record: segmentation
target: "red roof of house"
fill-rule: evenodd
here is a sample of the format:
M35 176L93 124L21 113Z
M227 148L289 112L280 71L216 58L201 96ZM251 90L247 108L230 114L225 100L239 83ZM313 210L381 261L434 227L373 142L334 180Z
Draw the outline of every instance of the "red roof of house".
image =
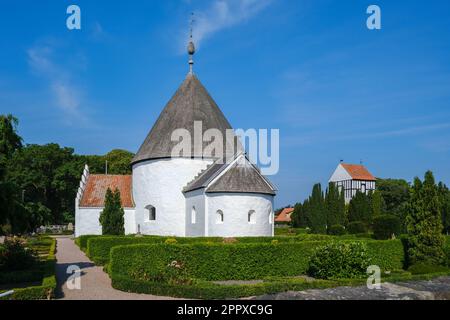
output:
M363 165L345 164L341 164L344 168L350 175L354 180L358 180L375 181L376 179Z
M291 217L292 213L294 210L294 208L284 208L278 215L275 219L275 222L291 222Z
M103 207L107 189L109 188L114 191L116 188L120 191L122 207L127 208L131 208L135 207L132 195L132 175L95 175L93 174L88 176L87 182L79 206L82 207Z

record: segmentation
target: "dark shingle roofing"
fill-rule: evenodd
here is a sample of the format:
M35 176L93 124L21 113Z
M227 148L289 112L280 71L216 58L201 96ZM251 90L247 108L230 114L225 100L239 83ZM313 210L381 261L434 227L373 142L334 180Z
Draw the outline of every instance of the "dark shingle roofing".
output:
M266 178L261 175L259 171L246 157L242 157L236 162L221 176L211 185L206 190L207 193L220 193L224 192L231 193L255 193L275 195L276 194L275 189Z
M85 188L79 204L80 207L104 207L105 196L108 188L109 188L113 191L117 188L120 192L122 206L125 208L131 208L135 207L132 196L132 175L96 175L92 174L88 176Z
M197 176L183 191L186 192L192 191L197 189L206 188L206 193L255 193L275 195L276 191L274 187L266 178L262 176L257 168L247 159L245 155L240 155L225 164L221 159L211 165ZM214 180L218 175L219 177L215 182ZM219 176L223 171L223 176ZM236 158L238 161L233 162Z
M210 165L204 170L199 173L183 190L183 192L187 192L196 190L202 188L207 187L211 180L218 175L221 171L225 169L228 165L223 159L219 159Z
M226 148L225 133L227 129L233 129L217 105L208 93L196 76L192 74L188 75L162 112L132 161L134 163L150 159L167 158L171 157L172 148L179 142L171 142L171 136L175 129L186 129L190 132L192 140L192 157L202 157L199 146L202 142L194 141L194 121L202 121L202 133L209 129L217 129L223 134L224 140L224 151L235 154L237 150L231 146ZM203 142L203 147L211 143L209 142ZM239 149L241 145L237 144ZM196 147L195 142L198 144Z

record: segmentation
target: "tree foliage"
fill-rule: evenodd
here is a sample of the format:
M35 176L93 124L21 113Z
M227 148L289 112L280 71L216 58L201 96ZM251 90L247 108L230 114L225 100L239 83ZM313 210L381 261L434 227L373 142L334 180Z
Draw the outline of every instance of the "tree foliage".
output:
M374 218L373 229L374 234L374 238L378 240L384 240L391 239L393 235L398 237L400 230L400 221L398 217L393 215L379 215Z
M379 189L375 191L370 193L370 198L372 210L372 217L375 218L379 216L380 216L386 212L386 208L385 210L386 205L384 200Z
M99 217L99 221L102 226L102 231L103 235L123 235L125 231L124 228L124 211L121 205L121 199L119 190L117 189L113 192L109 187L106 192L105 201L105 206Z
M307 225L303 215L303 208L302 203L298 203L294 206L294 210L291 216L291 222L293 227L296 228L303 228L307 227Z
M310 197L306 207L306 216L309 223L310 230L314 233L326 233L327 214L326 210L326 206L322 189L320 184L316 184L313 188L311 197Z
M377 184L377 191L379 191L382 198L385 204L384 213L391 214L397 216L400 220L403 232L406 231L406 219L407 207L410 197L410 186L408 182L402 179L377 179L376 186Z
M91 173L105 173L106 160L108 163L108 174L131 174L130 164L133 154L124 150L113 150L105 155L77 155L72 148L61 147L54 143L43 145L34 144L23 146L22 139L17 132L18 121L13 115L0 115L0 231L5 230L12 233L18 234L32 231L37 227L41 225L66 223L74 221L74 202L84 165L88 164Z
M17 134L18 119L13 116L14 115L8 114L10 115L0 115L0 156L7 159L11 158L11 157L14 152L22 147L22 138Z
M370 196L364 193L357 191L355 195L351 200L349 204L349 208L348 212L349 222L362 222L367 225L371 224L372 218L372 205L370 200Z
M410 264L424 263L440 265L444 260L444 250L443 252L444 241L441 212L441 205L439 201L439 191L432 172L428 171L425 175L423 183L419 178L415 178L408 207L408 214L406 218L408 235L408 259Z
M441 182L438 185L438 190L439 200L441 207L441 212L443 228L444 233L449 234L450 230L450 191L446 185Z
M345 202L344 193L339 191L339 190L335 183L330 183L325 195L325 199L327 218L327 225L329 229L331 226L340 225L345 225Z
M7 170L8 164L14 153L22 148L22 138L17 134L18 119L11 115L0 115L0 225L11 222L9 221L23 209L18 200L18 189L16 185L7 179ZM0 233L2 232L3 228L0 228Z

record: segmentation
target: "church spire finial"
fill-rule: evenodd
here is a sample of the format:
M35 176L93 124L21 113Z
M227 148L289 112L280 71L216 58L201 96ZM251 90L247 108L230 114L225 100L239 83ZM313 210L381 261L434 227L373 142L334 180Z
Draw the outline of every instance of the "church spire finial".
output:
M193 40L193 25L195 21L194 18L194 13L191 13L190 28L190 40L188 45L189 63L189 74L193 74L193 66L194 62L193 60L193 56L195 52L195 46Z

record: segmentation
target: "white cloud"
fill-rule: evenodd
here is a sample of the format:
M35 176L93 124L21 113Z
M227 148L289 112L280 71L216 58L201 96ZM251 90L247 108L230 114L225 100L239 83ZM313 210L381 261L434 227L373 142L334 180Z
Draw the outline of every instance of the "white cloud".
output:
M199 47L204 40L210 37L214 34L222 30L239 24L246 21L257 14L271 3L272 0L214 0L209 7L203 10L194 10L195 16L195 20L193 34L194 39L197 47ZM182 46L186 46L184 42Z
M51 88L54 94L59 105L67 112L74 115L78 114L80 103L78 96L78 94L74 88L69 85L62 83L56 82L52 84Z
M67 120L86 120L80 109L82 103L81 98L81 91L75 83L68 71L56 62L55 53L55 43L46 43L44 44L37 45L27 50L28 59L28 63L32 71L38 76L46 81L50 92L53 98L55 106L64 112Z

